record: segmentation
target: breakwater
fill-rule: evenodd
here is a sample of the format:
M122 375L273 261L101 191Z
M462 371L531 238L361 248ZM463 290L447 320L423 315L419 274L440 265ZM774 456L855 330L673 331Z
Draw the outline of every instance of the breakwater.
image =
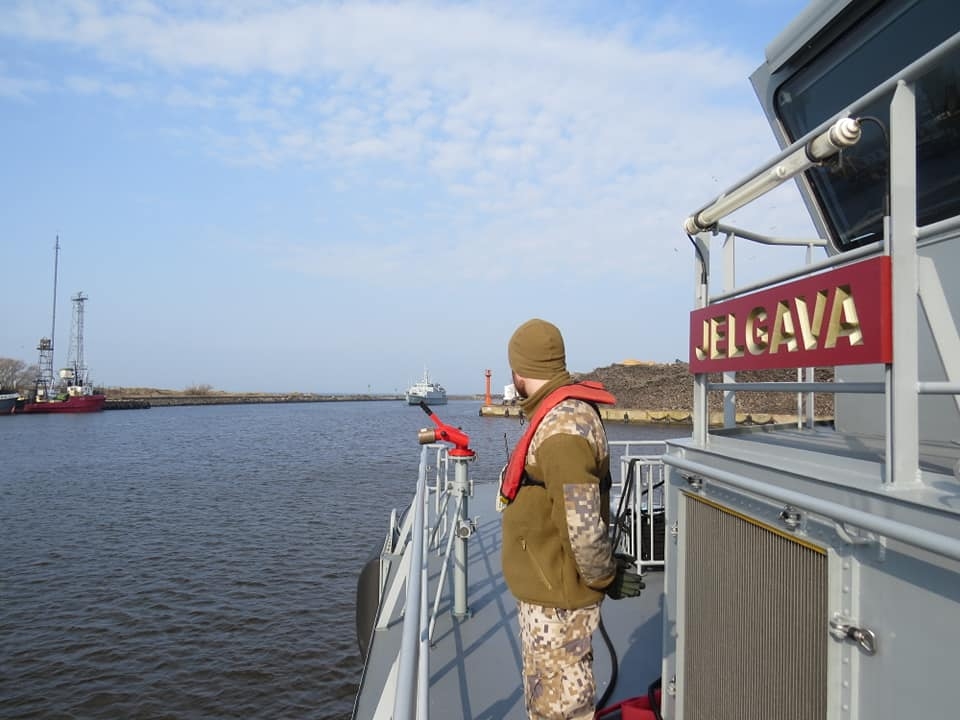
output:
M278 403L292 403L384 401L391 402L402 400L404 396L396 395L292 393L288 394L247 393L210 393L206 394L174 394L126 395L114 397L108 396L104 409L146 409L152 407L212 405L255 404Z

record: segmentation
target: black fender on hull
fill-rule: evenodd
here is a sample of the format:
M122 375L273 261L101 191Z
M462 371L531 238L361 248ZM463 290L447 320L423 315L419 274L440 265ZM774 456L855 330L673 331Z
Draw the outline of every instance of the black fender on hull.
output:
M366 659L378 613L380 598L379 578L380 568L379 554L368 560L361 572L358 579L356 598L356 627L358 644L362 657Z

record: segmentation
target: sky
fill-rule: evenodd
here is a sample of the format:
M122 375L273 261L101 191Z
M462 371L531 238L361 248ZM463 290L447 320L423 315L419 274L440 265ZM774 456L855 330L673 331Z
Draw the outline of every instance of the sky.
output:
M765 47L807 3L797 0L382 2L77 0L34 2L0 2L0 247L5 272L0 287L0 355L36 364L38 339L50 335L55 238L61 242L54 365L67 364L72 294L85 292L85 359L96 385L179 389L202 384L233 392L400 393L427 370L452 393L482 393L488 368L495 393L510 381L505 347L514 328L532 316L550 320L564 332L569 370L582 373L628 359L668 362L688 357L688 316L693 304L693 253L681 221L776 153L776 143L747 78L762 61ZM790 237L811 237L814 232L792 183L727 218L732 224ZM740 246L737 279L746 282L801 261L803 250Z

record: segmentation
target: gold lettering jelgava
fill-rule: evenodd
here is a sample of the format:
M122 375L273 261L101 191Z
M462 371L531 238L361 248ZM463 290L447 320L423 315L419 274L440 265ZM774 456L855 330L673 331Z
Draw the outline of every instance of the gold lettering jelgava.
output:
M747 316L746 331L746 337L748 350L753 355L759 355L766 351L768 344L768 333L766 328L767 312L763 307L754 307Z
M741 323L736 314L732 312L702 319L699 342L694 349L696 358L701 361L741 358L747 351L750 355L777 354L782 350L788 353L821 349L834 349L840 338L846 337L851 347L863 345L864 340L854 296L849 285L840 285L833 289L821 289L811 299L804 295L778 300L773 313L772 328L768 325L770 314L765 306L759 305L751 309ZM742 336L738 331L742 327Z

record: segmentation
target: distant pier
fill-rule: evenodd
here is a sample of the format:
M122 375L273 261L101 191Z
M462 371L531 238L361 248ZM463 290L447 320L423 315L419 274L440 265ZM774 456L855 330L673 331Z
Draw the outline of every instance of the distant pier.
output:
M341 394L331 394L327 395L298 393L284 394L244 393L233 394L228 393L188 394L180 393L169 394L130 395L108 398L104 406L104 410L129 409L147 409L153 407L240 404L295 403L373 401L389 401L393 402L404 399L399 395Z

